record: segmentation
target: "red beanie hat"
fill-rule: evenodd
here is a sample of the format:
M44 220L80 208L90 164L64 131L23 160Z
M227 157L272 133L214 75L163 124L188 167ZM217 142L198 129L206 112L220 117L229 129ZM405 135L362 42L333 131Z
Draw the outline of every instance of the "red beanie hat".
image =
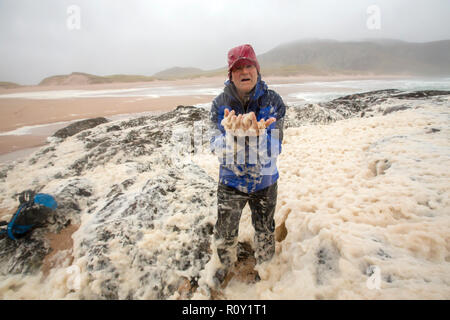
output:
M231 72L233 67L238 66L243 62L251 62L257 69L259 75L260 71L260 67L256 57L256 55L251 45L249 44L246 44L230 49L228 53L228 73L230 78Z

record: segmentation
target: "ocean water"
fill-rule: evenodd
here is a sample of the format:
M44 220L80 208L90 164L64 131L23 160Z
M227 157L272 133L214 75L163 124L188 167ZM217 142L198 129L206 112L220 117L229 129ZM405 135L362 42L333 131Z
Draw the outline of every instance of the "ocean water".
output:
M450 78L417 78L413 79L371 80L353 80L322 82L312 82L293 84L279 84L269 86L274 89L281 88L292 92L283 97L287 102L295 104L298 103L315 103L328 101L343 96L356 93L387 89L397 89L405 91L430 90L450 90Z
M171 96L218 95L221 91L222 88L206 87L199 85L191 85L187 86L166 86L140 87L124 89L91 90L58 90L40 91L5 94L0 94L0 98L13 98L36 99L56 99L79 98L117 98L126 97L149 98L155 98Z

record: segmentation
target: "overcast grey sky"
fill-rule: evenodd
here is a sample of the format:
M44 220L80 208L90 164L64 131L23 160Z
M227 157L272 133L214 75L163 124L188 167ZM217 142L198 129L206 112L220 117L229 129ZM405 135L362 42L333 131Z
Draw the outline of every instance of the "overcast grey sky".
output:
M446 0L322 0L279 0L275 1L255 0L183 0L39 0L0 0L0 81L10 81L22 84L36 84L45 77L58 74L66 74L76 71L102 75L123 73L148 75L175 66L208 69L218 68L226 65L226 52L233 46L251 42L257 54L261 54L283 43L306 38L321 38L341 40L356 40L366 38L393 38L407 41L420 42L450 39L450 1ZM367 21L374 18L373 12L368 13L367 8L375 4L379 9L379 28L368 28ZM76 11L67 11L72 4L79 9L79 21Z

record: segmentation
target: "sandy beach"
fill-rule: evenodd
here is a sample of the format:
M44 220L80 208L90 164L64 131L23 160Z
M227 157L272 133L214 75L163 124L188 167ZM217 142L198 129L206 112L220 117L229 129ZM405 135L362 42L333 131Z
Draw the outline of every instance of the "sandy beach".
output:
M0 88L0 156L21 150L44 145L49 134L48 130L41 133L14 135L3 133L26 127L81 119L147 112L166 112L174 109L179 105L193 105L211 102L215 95L210 93L182 94L170 96L142 97L124 96L112 97L96 97L37 99L29 98L5 97L5 95L39 92L54 92L83 91L102 92L109 90L131 90L135 88L146 88L158 92L159 88L172 90L183 89L222 88L226 77L210 77L206 78L184 79L179 80L125 83L97 84L88 85L84 84L79 84L59 86L27 86L11 89ZM332 75L328 76L318 76L262 77L270 85L290 84L311 82L377 79L397 79L406 77L385 75L381 76L365 75ZM277 87L276 91L283 97L292 92L292 88ZM309 90L320 91L321 88L314 87Z

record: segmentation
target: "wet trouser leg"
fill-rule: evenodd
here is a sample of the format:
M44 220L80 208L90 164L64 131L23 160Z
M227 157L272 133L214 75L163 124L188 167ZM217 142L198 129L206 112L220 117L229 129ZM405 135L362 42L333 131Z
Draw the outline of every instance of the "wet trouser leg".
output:
M222 184L219 184L218 191L218 218L215 227L214 235L218 256L223 265L228 269L236 261L236 249L239 226L242 211L248 200L252 215L252 223L255 230L255 235L254 239L255 245L255 256L258 264L271 259L275 251L274 231L275 227L274 217L277 195L277 183L254 193L247 194Z
M239 228L239 224L243 208L244 208L248 200L248 195L233 188L219 183L217 194L218 198L218 217L215 227L214 238L218 256L222 264L228 269L236 261L236 252L237 240Z
M274 236L275 226L274 216L277 198L277 181L273 185L249 195L249 204L252 214L252 223L255 230L254 240L255 248L255 256L257 263L260 263L271 260L275 252L275 240Z

